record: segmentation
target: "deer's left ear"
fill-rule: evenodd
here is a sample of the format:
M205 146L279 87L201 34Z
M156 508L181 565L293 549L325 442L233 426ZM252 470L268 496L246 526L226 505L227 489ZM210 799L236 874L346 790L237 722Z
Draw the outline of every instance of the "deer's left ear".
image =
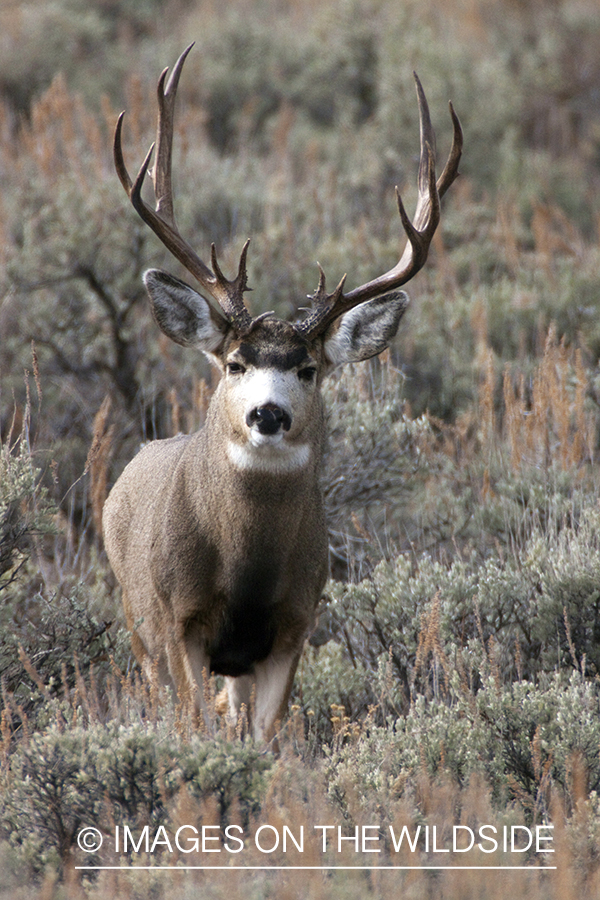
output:
M408 295L402 291L394 291L363 303L348 312L331 325L325 336L324 349L326 358L333 366L366 360L377 355L387 348L397 332L400 320L409 303Z

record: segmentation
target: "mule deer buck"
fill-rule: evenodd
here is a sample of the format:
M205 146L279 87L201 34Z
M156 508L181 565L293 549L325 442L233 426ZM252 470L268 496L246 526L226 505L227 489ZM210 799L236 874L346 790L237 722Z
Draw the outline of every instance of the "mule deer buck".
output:
M109 559L122 588L123 602L135 654L147 674L153 674L206 717L203 683L207 673L223 674L226 679L230 720L236 720L244 703L249 710L253 696L252 728L255 739L268 742L284 713L304 641L312 626L328 569L328 537L319 480L325 435L321 382L337 365L369 359L385 349L395 334L409 298L399 289L421 269L440 218L440 199L457 177L462 145L461 127L452 107L453 141L447 164L436 183L433 131L425 96L416 75L421 144L416 212L412 223L396 190L400 218L408 240L399 262L388 272L345 293L345 278L328 294L322 268L310 311L292 324L267 313L253 318L244 303L248 241L243 248L236 277L229 281L221 271L213 243L210 269L181 236L175 223L171 183L171 159L174 107L178 82L190 45L178 60L167 83L167 68L159 78L156 162L151 174L156 202L155 212L141 197L154 146L150 149L133 183L122 158L122 113L115 131L114 156L117 174L136 211L214 303L176 277L152 268L143 275L154 317L163 332L180 345L202 350L221 371L221 378L210 403L204 428L195 434L149 442L127 466L110 493L104 509L104 540Z

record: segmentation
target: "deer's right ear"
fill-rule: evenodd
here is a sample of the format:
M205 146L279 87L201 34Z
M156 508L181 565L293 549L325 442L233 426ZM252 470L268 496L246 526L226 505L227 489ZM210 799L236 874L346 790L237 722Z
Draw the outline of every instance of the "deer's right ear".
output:
M229 326L227 322L202 296L183 281L163 271L156 269L149 269L144 273L143 278L150 299L153 315L158 325L167 336L177 343L183 346L196 348L208 353L216 351L223 341Z

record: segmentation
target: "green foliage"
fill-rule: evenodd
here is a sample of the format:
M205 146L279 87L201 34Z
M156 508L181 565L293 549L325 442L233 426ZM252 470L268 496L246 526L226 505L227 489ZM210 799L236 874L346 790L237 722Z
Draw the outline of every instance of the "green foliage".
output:
M33 735L12 754L9 767L4 771L1 811L4 830L24 861L36 871L50 865L56 866L74 858L84 865L86 857L77 847L77 834L82 827L95 827L104 832L109 822L128 825L132 832L148 824L154 828L169 821L174 812L178 794L185 789L200 802L215 798L220 819L225 823L232 803L245 820L263 802L267 775L273 763L271 758L262 756L254 746L198 738L186 741L161 725L123 725L114 721L83 726L75 720L66 722L60 717L59 723Z
M395 543L416 538L423 525L415 521L424 486L439 463L429 454L434 439L430 425L425 417L414 419L406 414L403 376L386 361L380 364L350 366L325 384L324 395L328 412L329 441L325 464L324 488L334 555L334 567L343 560L356 578L364 567L368 569L374 553L390 553ZM383 544L377 550L369 545L378 540Z
M361 125L374 111L377 104L377 70L376 29L370 19L374 3L357 1L340 4L339 14L333 22L331 10L326 8L312 20L310 27L296 33L293 42L288 39L288 23L278 17L274 21L265 10L250 20L241 16L235 7L227 7L218 21L210 23L206 41L206 55L202 65L202 90L208 116L207 129L212 142L221 152L234 150L239 141L253 139L265 148L266 128L277 113L287 105L313 126L330 127L346 122L350 125ZM322 52L326 41L327 53Z
M85 94L97 106L102 90L117 93L124 70L120 36L126 33L139 40L151 31L162 0L106 0L90 3L79 0L52 0L41 5L34 0L6 0L0 12L0 29L3 35L2 58L0 65L0 93L18 114L27 115L34 100L47 88L58 71L65 73L71 85Z
M597 675L600 668L598 649L598 598L600 521L595 501L588 500L574 523L563 519L533 528L520 551L503 558L494 555L482 561L476 554L447 563L435 561L427 554L420 555L416 567L408 553L380 562L368 577L356 584L329 583L324 614L332 641L311 651L302 672L301 694L303 706L319 714L312 726L324 734L329 733L329 707L340 704L353 722L366 716L370 707L378 707L381 718L407 711L411 700L419 696L443 698L454 670L475 690L479 685L479 666L490 654L503 683L509 684L516 676L534 680L555 670L584 669L588 675Z
M62 696L84 678L89 679L92 667L96 681L103 685L114 669L125 670L130 652L130 637L123 627L97 617L92 610L91 591L80 585L66 596L58 593L48 599L41 594L28 596L29 581L25 580L23 584L9 593L0 613L0 628L4 637L0 646L0 674L5 692L0 702L2 710L7 706L14 723L27 719L32 723L40 717L46 719L45 705L50 698Z
M335 796L338 785L353 783L365 807L382 806L380 797L411 792L420 772L449 775L459 783L465 783L478 774L483 774L500 806L510 797L522 803L533 821L548 814L549 787L552 783L561 785L574 807L573 769L579 764L587 774L589 789L597 792L600 776L598 754L600 697L597 683L587 681L576 671L568 678L558 672L537 682L517 681L509 685L498 685L486 664L481 670L482 686L475 698L455 676L447 700L418 697L405 716L361 732L360 740L350 740L332 759L330 767L330 793Z
M27 438L23 434L14 447L10 446L10 439L0 445L0 592L15 579L19 568L25 561L32 548L32 541L37 537L54 531L53 514L55 510L46 488L40 484L40 469L35 465Z

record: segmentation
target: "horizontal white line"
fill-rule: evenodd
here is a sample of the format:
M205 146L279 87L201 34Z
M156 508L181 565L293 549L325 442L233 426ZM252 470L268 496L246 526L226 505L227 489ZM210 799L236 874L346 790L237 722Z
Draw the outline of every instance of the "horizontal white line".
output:
M558 866L415 866L313 866L163 866L141 866L131 865L129 866L74 866L78 870L172 870L176 871L195 870L227 871L236 870L259 870L263 871L276 870L364 870L479 870L487 871L496 870L500 871L509 870L535 871L550 870L556 870Z

